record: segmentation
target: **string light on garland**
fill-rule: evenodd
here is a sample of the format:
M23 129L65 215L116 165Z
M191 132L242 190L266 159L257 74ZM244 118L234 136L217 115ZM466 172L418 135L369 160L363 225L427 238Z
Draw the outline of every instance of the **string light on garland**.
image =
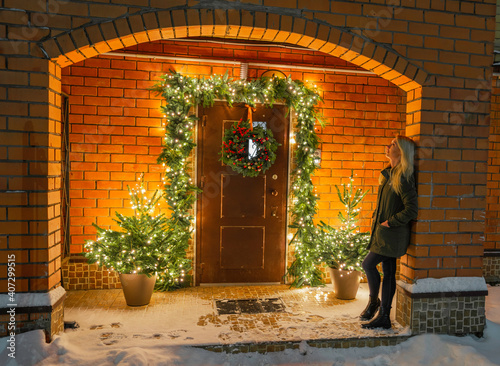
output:
M164 147L158 159L159 163L167 166L166 177L165 196L172 212L169 220L170 226L174 231L187 232L192 225L192 208L199 189L190 182L187 161L194 147L193 127L197 119L193 112L198 103L206 106L213 105L215 100L226 100L228 104L243 103L253 107L259 102L271 108L275 102L285 102L289 108L297 113L297 130L294 134L295 145L295 168L291 173L292 182L291 199L294 203L290 210L292 218L290 227L295 233L289 244L295 248L295 260L288 269L287 274L293 279L292 286L299 287L305 285L317 286L323 284L321 272L318 267L318 250L314 243L314 225L313 218L317 210L317 196L314 195L311 177L316 168L313 153L317 148L319 142L313 126L318 122L322 123L316 106L321 99L317 91L308 87L302 81L295 81L290 78L264 77L249 81L237 80L230 80L228 75L214 75L208 78L184 76L174 71L161 77L163 79L152 88L166 100L161 112L165 115L165 138L163 142ZM189 238L185 238L184 247L187 251Z

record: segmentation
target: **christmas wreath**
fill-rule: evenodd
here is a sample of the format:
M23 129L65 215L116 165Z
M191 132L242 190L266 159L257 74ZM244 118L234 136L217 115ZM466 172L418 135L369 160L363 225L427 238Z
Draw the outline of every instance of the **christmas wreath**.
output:
M279 145L273 136L272 131L259 125L255 126L250 125L249 121L240 121L234 123L231 128L226 130L223 138L221 156L221 161L232 168L236 172L241 174L246 177L255 177L270 168L275 161L276 157L276 151Z

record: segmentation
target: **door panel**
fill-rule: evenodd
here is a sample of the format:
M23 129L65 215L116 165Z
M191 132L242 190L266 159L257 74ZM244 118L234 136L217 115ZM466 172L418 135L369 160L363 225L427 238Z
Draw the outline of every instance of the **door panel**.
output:
M221 256L221 269L225 270L230 269L238 270L241 269L258 269L260 270L264 268L265 238L265 227L233 226L221 226L221 246L220 250ZM245 245L241 246L242 238L244 238Z
M286 117L286 106L276 105L272 108L257 107L253 115L253 122L265 122L266 127L271 129L275 138L281 145L278 149L275 164L265 172L256 177L244 177L236 173L220 161L220 152L225 128L230 128L232 124L246 117L247 108L241 104L230 107L224 102L217 102L211 107L199 107L198 160L198 178L203 190L197 203L197 283L239 283L282 282L285 270L286 234L286 210L288 167L288 133L289 123Z
M222 211L221 218L265 218L265 213L266 197L265 193L266 189L266 176L260 176L250 179L246 178L241 175L232 175L222 174ZM252 196L252 201L247 198Z

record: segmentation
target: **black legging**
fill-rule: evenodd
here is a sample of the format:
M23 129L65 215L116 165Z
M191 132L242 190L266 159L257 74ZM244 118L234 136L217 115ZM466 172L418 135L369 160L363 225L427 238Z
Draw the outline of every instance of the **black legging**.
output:
M378 297L380 286L380 275L376 265L382 263L383 274L381 307L389 311L392 303L396 288L396 280L395 276L396 272L396 258L388 257L371 252L370 251L363 261L362 266L365 271L367 278L370 294L373 297Z

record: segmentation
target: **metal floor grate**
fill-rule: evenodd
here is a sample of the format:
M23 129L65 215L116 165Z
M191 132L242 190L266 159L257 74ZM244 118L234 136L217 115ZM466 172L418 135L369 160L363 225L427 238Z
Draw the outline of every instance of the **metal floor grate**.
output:
M215 300L216 307L219 315L232 314L252 314L276 312L285 312L285 306L280 298L270 298L268 299L250 299L228 300Z

